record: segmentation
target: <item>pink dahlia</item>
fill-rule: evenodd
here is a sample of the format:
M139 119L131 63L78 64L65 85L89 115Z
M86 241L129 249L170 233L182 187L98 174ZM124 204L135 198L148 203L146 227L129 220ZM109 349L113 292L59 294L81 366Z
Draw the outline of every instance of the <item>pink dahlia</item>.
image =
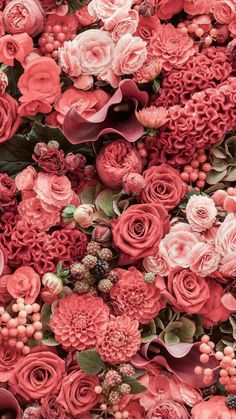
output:
M110 321L104 325L104 328L101 332L97 337L97 349L101 357L104 361L109 363L116 364L129 361L132 356L138 351L141 343L140 331L138 330L139 324L137 320L132 320L129 316L123 315L119 317L110 316Z
M89 348L95 345L103 327L106 325L108 319L109 311L108 307L101 298L92 296L88 294L81 296L75 294L71 294L61 300L52 317L50 325L55 334L55 339L67 350L75 349L82 350Z
M158 31L155 33L150 42L150 51L152 55L160 59L163 65L163 69L168 71L172 69L172 67L179 67L183 65L189 58L197 52L192 38L190 38L188 34L182 32L180 28L175 28L171 23L166 25L161 25Z
M123 310L124 314L128 315L130 318L135 319L144 324L148 323L153 318L156 316L161 308L160 297L160 291L156 288L154 283L148 283L144 281L142 273L134 267L132 267L127 270L120 269L117 271L119 275L119 280L112 289L111 293L111 297L118 301Z

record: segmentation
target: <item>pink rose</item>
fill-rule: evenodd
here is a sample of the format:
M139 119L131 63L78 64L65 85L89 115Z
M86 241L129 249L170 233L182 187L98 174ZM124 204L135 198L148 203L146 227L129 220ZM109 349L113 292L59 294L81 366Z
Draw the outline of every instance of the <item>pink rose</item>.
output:
M115 13L122 11L120 10L127 12L131 9L132 4L132 0L126 0L125 2L122 0L93 0L89 2L88 7L88 11L91 16L96 16L98 20L99 19L106 23L107 19L112 17Z
M69 204L73 196L73 192L71 188L71 184L69 180L66 176L62 175L57 175L46 173L39 173L34 186L34 190L41 202L42 208L49 212L52 212L60 210L68 204Z
M40 230L46 231L60 222L60 214L59 210L51 212L45 211L41 205L41 201L37 198L31 197L33 198L25 199L19 203L18 207L18 211L22 218L21 221L28 227L32 227Z
M11 96L7 93L2 94L4 95L0 95L0 144L6 141L12 137L15 133L20 125L21 119L19 115L17 113L18 108L18 104L16 100Z
M220 419L235 419L235 409L230 409L225 405L226 397L224 396L213 396L206 400L205 400L195 405L192 409L191 414L191 418L194 419L211 419L215 418Z
M32 38L39 34L43 30L44 20L44 15L42 7L40 1L36 0L11 0L6 6L3 12L3 19L6 31L12 34L27 32Z
M186 217L189 223L194 231L201 232L211 228L216 220L217 210L214 201L210 198L206 196L196 195L192 195L190 198L186 207Z
M233 1L229 0L217 0L215 1L214 1L212 6L214 18L220 23L223 24L229 24L235 19L236 13L236 9L235 4Z
M213 0L209 0L207 3L205 0L184 0L183 4L183 8L186 13L193 16L206 13L209 13L210 8L212 1Z
M162 246L160 245L159 249L156 255L154 256L149 256L144 258L143 261L143 265L147 273L148 272L152 272L156 274L162 276L160 277L166 276L170 273L171 267L171 262L169 259L168 253L166 249Z
M28 191L32 190L37 176L37 172L35 170L32 166L29 166L26 168L16 176L15 181L16 186L18 190L23 191Z
M0 62L1 62L9 66L14 66L14 58L21 63L30 52L33 47L33 42L31 37L26 33L21 33L23 34L7 35L0 38Z
M221 323L227 320L230 314L230 312L223 304L221 300L223 296L224 291L221 285L214 280L210 279L208 283L210 294L209 298L206 301L203 307L199 311L201 315L203 327L210 328L218 323Z
M219 269L223 276L228 277L236 277L236 251L230 253L225 255L222 260L221 263L220 269Z
M138 25L139 17L138 12L133 9L129 11L128 15L127 17L127 13L122 10L121 9L120 14L121 15L117 14L115 19L112 20L112 38L114 42L116 42L124 35L129 34L133 34L136 30ZM109 26L111 25L110 23Z
M99 394L95 393L95 387L100 384L99 378L96 376L88 375L82 371L75 370L63 379L61 389L59 394L57 398L57 402L68 412L69 411L74 418L81 414L85 414L91 410L99 401L101 397Z
M190 252L189 257L188 255L189 266L192 271L198 275L205 277L216 271L219 265L220 259L218 255L215 250L214 245L202 242L200 242L195 245Z
M113 66L114 72L118 75L132 74L138 70L144 63L146 59L147 55L146 43L139 37L133 37L130 33L121 37L116 45L114 52L114 57Z
M174 15L180 12L183 6L184 0L177 0L173 2L173 0L163 0L159 1L159 0L155 3L157 3L157 7L156 14L159 19L163 20L167 20L171 19Z
M171 271L168 277L167 290L162 291L163 294L174 307L177 311L183 311L190 314L194 313L198 313L203 307L210 296L210 293L208 285L205 279L195 274L188 269L184 269L177 267Z
M25 304L30 304L34 303L40 291L41 282L38 274L34 270L34 269L28 266L22 266L16 270L13 274L7 275L7 289L9 293L14 298L25 297Z
M189 267L189 263L188 256L194 245L198 244L198 240L194 233L184 230L176 231L171 229L169 233L163 239L160 244L160 249L164 248L166 253L168 256L168 262L172 267L176 266Z
M219 228L216 235L216 248L217 252L223 256L225 256L228 254L236 251L236 215L234 214L229 214L225 219Z

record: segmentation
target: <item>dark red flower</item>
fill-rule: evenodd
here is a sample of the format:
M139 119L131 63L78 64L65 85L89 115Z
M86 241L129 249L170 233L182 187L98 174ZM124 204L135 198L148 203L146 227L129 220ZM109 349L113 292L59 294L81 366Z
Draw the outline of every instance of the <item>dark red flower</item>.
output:
M1 206L3 206L7 205L15 198L17 191L17 189L14 181L5 173L0 173L0 202Z
M66 162L63 150L59 150L56 148L51 148L46 151L47 152L42 153L39 157L34 156L33 154L33 159L35 160L37 164L43 171L60 175L64 175L67 172L68 168L67 162Z

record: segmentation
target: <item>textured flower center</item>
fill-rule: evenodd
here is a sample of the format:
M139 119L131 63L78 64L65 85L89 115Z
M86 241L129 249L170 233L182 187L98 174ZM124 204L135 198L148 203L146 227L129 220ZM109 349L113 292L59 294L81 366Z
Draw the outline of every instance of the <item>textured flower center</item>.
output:
M87 317L85 313L81 313L73 316L72 322L72 326L74 330L79 331L84 330L85 332L88 324L87 319Z
M12 7L8 14L8 18L11 22L12 26L13 26L16 28L20 28L24 26L29 14L29 13L26 7L21 4L17 4L13 7Z
M115 332L111 339L111 342L112 346L117 347L122 347L126 341L126 336L124 332L118 331L116 332Z

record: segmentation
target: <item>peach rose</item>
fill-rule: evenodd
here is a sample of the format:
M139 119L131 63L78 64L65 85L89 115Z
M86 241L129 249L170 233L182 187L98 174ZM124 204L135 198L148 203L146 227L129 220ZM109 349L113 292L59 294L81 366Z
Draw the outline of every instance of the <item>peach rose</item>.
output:
M171 229L169 233L163 239L160 244L160 248L164 248L168 257L169 262L172 267L179 266L185 267L189 267L189 263L188 256L194 245L198 244L198 240L196 236L191 232L185 230L175 231Z
M7 289L9 293L14 298L25 297L25 304L33 304L36 299L40 291L41 282L38 274L34 270L34 269L28 266L22 266L16 270L13 274L7 275Z
M236 251L236 215L234 214L228 214L224 221L219 228L216 235L216 249L219 254L223 256L225 256L228 254Z
M23 34L7 35L0 38L0 62L1 62L9 66L14 66L14 58L21 63L30 52L33 47L33 42L31 37L26 33L21 33Z
M212 396L212 397L197 404L192 408L191 414L191 418L194 419L214 419L235 419L236 416L235 409L230 409L225 405L226 397L224 396Z
M62 175L57 175L46 173L39 173L34 186L34 190L37 196L41 202L42 208L48 212L52 212L60 210L68 204L69 204L73 197L73 192L71 188L71 184L69 180L66 176Z
M59 95L61 91L60 82L60 78L59 76L61 71L60 68L52 58L48 57L40 57L26 64L23 75L19 78L18 83L18 87L23 96L19 99L23 102L27 102L40 99L52 104Z
M6 31L12 34L27 32L31 37L34 37L41 32L42 32L44 24L44 15L42 7L41 2L37 0L11 0L6 6L3 12L3 19Z
M126 34L120 38L115 48L114 55L113 69L116 75L132 74L141 68L145 61L147 56L146 42L139 37L134 37L130 34Z
M37 176L37 172L36 171L32 166L29 166L26 168L16 176L15 181L16 186L18 190L23 191L25 190L28 191L32 190Z
M213 2L212 9L214 17L217 21L218 22L222 24L229 24L235 19L236 13L236 7L234 2L230 0L215 0L217 1Z
M198 242L192 249L188 257L189 265L190 269L197 274L201 276L205 277L216 271L219 265L220 259L215 250L214 245L202 242Z
M217 211L214 201L210 198L206 196L196 195L192 195L190 198L186 207L186 217L189 223L194 231L201 232L206 230L212 227L216 219Z
M115 13L122 11L120 10L127 12L131 9L132 4L132 0L92 0L88 5L88 11L91 16L95 16L97 19L101 19L105 24L107 19L112 17Z
M60 214L59 210L51 212L45 211L41 205L41 201L37 198L31 197L33 198L26 199L19 203L18 207L18 211L22 218L21 221L27 226L31 227L36 228L42 231L46 231L53 226L60 222Z
M135 10L130 10L128 15L128 17L126 12L122 11L120 11L120 15L118 14L116 15L116 19L113 19L112 22L113 27L112 28L112 39L116 42L124 35L129 34L133 34L136 30L138 25L139 17L138 12Z

